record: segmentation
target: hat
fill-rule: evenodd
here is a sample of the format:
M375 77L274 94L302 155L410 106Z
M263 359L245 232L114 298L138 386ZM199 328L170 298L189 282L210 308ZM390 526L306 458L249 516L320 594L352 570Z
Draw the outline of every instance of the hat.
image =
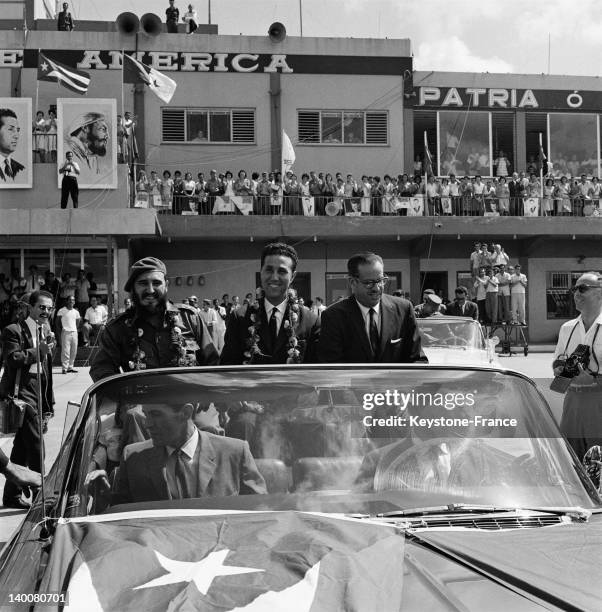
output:
M76 118L71 124L68 130L69 136L74 136L79 130L100 120L105 120L106 118L104 114L95 112L87 112L89 113L82 114L76 117Z
M125 291L130 292L137 277L146 272L153 271L158 271L166 275L166 266L162 261L154 257L146 257L134 263L131 267L130 275L124 287Z
M435 304L436 305L440 305L442 304L442 300L438 295L434 294L428 294L426 300L431 302Z
M191 301L198 301L198 300L197 296L193 295L191 295L188 299Z

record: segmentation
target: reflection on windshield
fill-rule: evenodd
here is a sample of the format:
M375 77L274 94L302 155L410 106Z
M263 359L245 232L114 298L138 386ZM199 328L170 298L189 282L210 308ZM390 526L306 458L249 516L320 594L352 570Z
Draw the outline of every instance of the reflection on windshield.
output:
M344 491L347 511L360 511L368 498L372 508L410 507L446 501L514 506L593 506L592 502L545 405L531 384L516 376L499 373L446 369L411 368L394 370L372 369L291 369L284 372L277 370L152 372L102 385L93 398L95 410L89 412L91 460L82 462L77 488L89 512L101 512L113 506L141 502L195 498L201 508L217 495L222 505L234 508L255 498L257 507L289 507L317 510L324 498ZM184 459L175 450L172 435L186 425Z
M423 346L430 347L463 347L483 350L485 347L484 337L480 325L475 321L468 319L460 321L450 320L448 317L443 316L439 317L431 317L424 319L419 319L418 324L421 336Z

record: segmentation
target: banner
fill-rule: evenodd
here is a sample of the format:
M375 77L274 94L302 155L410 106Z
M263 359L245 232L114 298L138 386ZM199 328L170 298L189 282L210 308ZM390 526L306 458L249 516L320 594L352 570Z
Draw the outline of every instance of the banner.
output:
M116 99L66 99L58 98L57 103L57 125L58 135L57 158L59 167L64 163L66 152L70 150L73 154L73 161L79 165L80 173L77 178L79 189L117 189L117 144ZM57 172L59 188L63 176Z
M397 197L395 203L395 210L397 211L401 209L409 209L410 207L410 198L408 197Z
M344 214L347 216L361 216L362 214L361 206L361 202L360 198L349 198L344 200Z
M371 211L371 197L367 196L365 196L361 198L361 210L362 214L364 214L369 215Z
M409 197L410 203L407 215L410 216L424 216L424 201L423 197L415 196L410 198Z
M216 196L215 199L212 214L225 213L235 213L235 207L231 196Z
M304 216L315 216L315 201L313 196L302 196L301 198L303 209Z
M31 188L33 175L32 168L33 163L32 148L32 98L12 98L0 98L0 189Z
M286 173L291 169L295 162L296 158L292 143L289 137L283 129L282 134L282 151L281 168L282 176L284 177Z
M134 208L149 208L149 196L148 192L144 191L137 191L134 204Z
M253 196L216 196L212 212L212 214L223 213L236 213L238 211L244 215L249 215L253 210Z
M270 205L273 206L277 206L281 208L282 206L283 201L283 197L282 193L277 193L279 194L272 194L270 197ZM280 211L277 213L280 214Z
M524 201L524 213L523 211L524 216L539 216L539 209L540 207L539 198L525 198Z
M230 200L231 199L238 210L244 215L250 215L253 211L253 203L254 199L253 196L231 196Z

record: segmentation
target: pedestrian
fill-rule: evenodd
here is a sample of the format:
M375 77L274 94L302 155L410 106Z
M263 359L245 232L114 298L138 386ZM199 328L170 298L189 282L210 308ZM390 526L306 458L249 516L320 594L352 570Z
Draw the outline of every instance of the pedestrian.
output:
M79 312L75 307L75 297L71 296L67 298L67 303L57 313L56 321L60 339L62 374L78 372L74 368L78 345L78 333L81 322L81 316Z
M67 151L66 156L66 160L59 170L59 174L63 174L63 178L61 184L61 209L66 209L67 207L69 195L71 197L74 209L78 207L78 195L79 191L77 177L80 173L79 165L73 159L73 154L71 151Z
M211 335L214 345L216 345L216 341L217 315L216 311L211 307L212 305L210 299L203 299L202 303L202 307L199 312L201 318L207 327Z
M348 281L352 295L333 304L322 313L320 338L318 345L318 361L330 363L407 363L424 359L421 349L421 343L412 304L405 299L391 296L384 293L388 280L384 273L383 258L371 252L360 252L347 261Z
M187 34L193 34L198 29L199 19L197 13L192 4L188 5L188 12L184 14L183 19L187 26Z
M26 405L23 422L15 436L10 457L10 463L41 473L44 468L42 461L43 432L40 428L39 411L43 416L43 421L47 422L53 414L52 350L54 346L54 338L49 325L53 307L53 299L51 293L41 290L30 294L28 302L30 307L28 316L19 322L7 326L2 333L2 351L4 362L4 369L0 384L0 397L13 396L24 401ZM31 505L22 497L24 480L14 476L6 482L3 495L3 506L24 509ZM39 365L42 394L38 404L38 381L37 377L38 349L40 358ZM32 497L35 492L32 488Z
M89 308L85 311L84 320L82 327L82 334L83 344L86 348L90 343L90 338L93 335L97 341L108 320L108 312L105 305L99 302L98 298L95 296L91 296Z
M526 325L526 318L525 303L527 280L526 275L521 272L521 266L517 263L514 267L514 272L511 276L510 282L511 314L512 322L521 325Z
M166 11L166 23L167 33L178 33L177 25L179 21L179 9L174 6L174 0L169 0L169 5Z
M296 275L298 256L294 248L284 243L270 243L262 250L260 277L263 294L250 305L232 309L226 331L224 347L219 363L229 365L246 363L276 364L311 362L314 357L315 348L320 326L318 317L305 306L299 306L296 295L289 291Z
M600 365L602 361L602 334L599 330L602 326L602 276L595 272L589 272L580 276L572 290L576 309L581 313L578 317L563 324L560 329L557 345L554 354L553 368L555 377L564 374L567 359L579 345L588 347L589 351L588 363L582 364L578 374L571 379L564 398L560 429L581 462L591 446L602 445L602 384L600 375Z
M58 31L72 31L74 28L74 21L71 13L68 9L68 3L64 2L62 6L63 10L58 13L57 20L57 27Z
M168 283L166 265L155 257L146 257L134 263L124 289L132 294L133 306L108 322L101 336L98 350L91 365L90 374L94 382L117 373L156 367L176 367L217 364L218 355L207 328L193 307L182 305L176 307L168 299Z

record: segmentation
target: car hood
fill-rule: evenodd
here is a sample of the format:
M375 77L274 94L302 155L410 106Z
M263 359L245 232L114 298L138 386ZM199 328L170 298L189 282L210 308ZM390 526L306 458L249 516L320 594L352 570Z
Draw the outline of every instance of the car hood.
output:
M69 610L189 610L285 610L293 612L321 610L490 610L595 610L599 604L602 576L598 560L602 542L602 520L535 529L492 532L447 529L403 530L399 525L335 515L294 511L223 512L196 510L150 510L58 521L49 563L40 590L69 592Z

